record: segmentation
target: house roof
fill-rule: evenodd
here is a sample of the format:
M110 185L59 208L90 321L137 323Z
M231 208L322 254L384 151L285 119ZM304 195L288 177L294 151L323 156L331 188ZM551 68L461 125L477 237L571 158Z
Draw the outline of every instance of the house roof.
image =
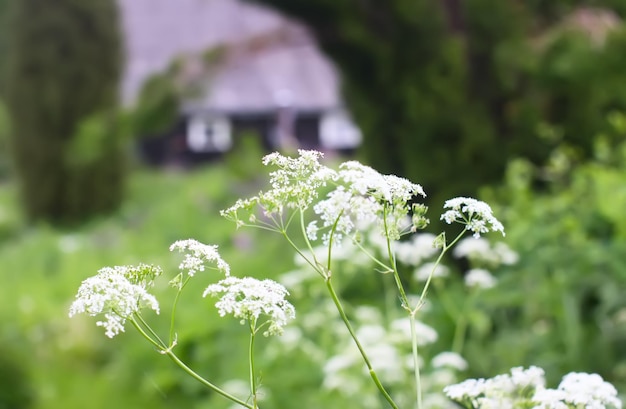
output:
M303 26L270 9L238 0L119 0L125 39L127 59L122 87L123 100L129 104L134 101L144 81L152 75L165 70L174 59L186 56L199 56L212 48L221 47L224 51L211 67L206 88L200 97L186 104L186 110L244 111L260 111L286 106L304 110L332 108L340 105L337 73L329 60L322 55L309 32Z

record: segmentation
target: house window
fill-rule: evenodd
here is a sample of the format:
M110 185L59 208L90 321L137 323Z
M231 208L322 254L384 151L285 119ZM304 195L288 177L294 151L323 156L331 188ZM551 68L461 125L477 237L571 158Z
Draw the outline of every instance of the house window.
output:
M360 130L354 123L345 111L333 111L323 115L320 124L320 142L322 147L329 149L353 149L359 146L362 140L362 135Z
M227 117L209 117L195 116L190 118L188 122L186 140L188 148L193 152L199 153L214 152L223 152L228 151L232 145L231 124Z

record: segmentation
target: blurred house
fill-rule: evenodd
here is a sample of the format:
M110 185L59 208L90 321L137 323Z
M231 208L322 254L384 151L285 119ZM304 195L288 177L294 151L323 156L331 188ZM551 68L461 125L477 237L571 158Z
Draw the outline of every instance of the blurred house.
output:
M171 134L152 139L146 147L155 162L172 156L172 151L191 159L200 159L229 150L242 134L252 131L258 135L267 149L302 147L326 150L352 150L361 142L361 134L344 109L340 96L338 74L330 62L318 49L312 36L305 27L270 9L238 0L119 0L126 40L127 63L122 91L124 102L130 105L135 101L144 81L154 74L164 71L177 58L185 62L181 72L187 82L197 84L197 92L180 106L180 124L174 125ZM202 69L202 59L211 50L215 50L209 70Z

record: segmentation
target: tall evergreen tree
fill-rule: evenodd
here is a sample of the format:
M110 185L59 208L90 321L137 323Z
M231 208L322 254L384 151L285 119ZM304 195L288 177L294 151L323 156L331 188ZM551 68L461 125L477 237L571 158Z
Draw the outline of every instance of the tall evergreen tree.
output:
M122 198L124 174L122 131L118 122L118 86L122 65L121 39L116 2L112 0L21 0L10 2L11 18L9 29L5 89L5 95L12 122L11 144L25 210L31 220L45 219L55 223L76 223L94 215L111 211L117 207Z

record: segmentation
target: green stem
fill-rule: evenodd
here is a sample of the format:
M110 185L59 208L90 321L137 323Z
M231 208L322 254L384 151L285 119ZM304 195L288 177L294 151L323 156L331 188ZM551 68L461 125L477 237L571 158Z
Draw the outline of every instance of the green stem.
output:
M319 261L318 261L311 243L306 233L306 228L304 222L304 213L302 209L299 209L300 217L300 226L302 235L309 251L313 260L314 266L310 263L314 268L317 271L319 267L315 267L320 265ZM291 246L295 248L295 244L291 242ZM285 231L284 234L287 238L287 234ZM301 257L303 255L300 253Z
M254 346L256 331L253 324L250 322L250 332L249 353L250 385L253 404L253 408L257 409L257 384L255 374L254 348Z
M431 271L425 284L422 292L419 299L418 304L415 308L415 310L420 308L427 293L427 291L434 275L436 269L440 263L444 255L448 250L450 248L464 236L466 230L462 230L456 237L449 245L444 242L442 250L435 262Z
M158 349L161 350L168 347L161 341L159 339L158 341L151 337L141 326L133 316L129 320L132 324L139 332L145 339ZM141 317L137 314L136 315L140 320L140 321L145 323ZM154 334L150 327L146 325L150 332Z
M256 406L253 406L239 399L218 387L205 379L190 368L183 362L171 351L171 350L167 349L162 352L165 354L175 363L189 375L195 379L208 388L227 399L228 399L240 405L249 409L256 409Z
M330 277L331 265L331 260L333 241L336 230L340 219L343 214L344 210L342 209L339 213L333 224L333 225L330 231L329 237L327 263L327 271L328 277Z
M369 373L373 381L379 390L393 409L398 409L398 407L393 400L380 381L372 366L370 361L366 353L356 335L341 303L332 285L330 277L327 277L325 281L329 292L332 299L344 323L356 345L369 371Z
M159 352L166 355L182 369L193 378L195 379L205 386L222 396L240 405L249 409L256 409L256 408L228 393L205 379L190 368L173 353L170 347L165 346L160 340L158 342L150 336L134 318L131 318L130 321L140 334L159 350ZM150 333L154 334L154 331L137 315L144 324Z
M315 259L312 261L309 259L291 239L285 230L281 231L280 232L285 239L286 239L289 244L307 264L308 264L319 274L323 277L325 277L324 276L320 270L320 268Z
M383 209L383 219L386 241L387 251L389 263L392 268L394 279L399 292L403 308L404 308L410 311L411 308L409 304L409 301L398 273L396 261L392 249L391 244L391 240L389 237L389 232L387 222L387 206L385 205Z
M180 296L183 290L189 281L191 277L189 275L187 278L178 290L173 303L171 315L169 335L169 346L174 342L175 335L174 331L175 325L175 320L177 307Z
M422 409L422 392L418 350L417 335L415 325L415 316L423 304L428 289L434 275L435 270L440 263L444 255L450 247L451 247L465 234L465 229L448 245L444 242L442 250L434 264L433 268L430 273L416 306L412 307L406 304L409 312L411 335L412 351L414 366L414 373L416 389L417 409ZM402 287L398 277L396 280L400 290ZM397 272L394 268L394 276L397 276Z
M167 346L154 330L153 330L143 318L140 313L135 313L135 317L139 320L142 326L144 327L140 329L146 328L147 330L152 336L147 339L154 341L152 343L156 345L160 349L167 348ZM134 318L130 320L136 327L139 325Z
M410 314L410 325L413 361L414 365L414 373L416 388L417 409L422 409L422 393L420 372L419 363L417 336L415 324L415 315L416 311L412 311Z
M363 253L371 260L383 268L383 273L388 273L393 271L393 269L380 261L358 242L356 242L356 244Z
M465 338L465 334L467 327L467 319L464 313L462 313L457 321L453 341L452 347L452 351L458 354L462 354L463 347Z

